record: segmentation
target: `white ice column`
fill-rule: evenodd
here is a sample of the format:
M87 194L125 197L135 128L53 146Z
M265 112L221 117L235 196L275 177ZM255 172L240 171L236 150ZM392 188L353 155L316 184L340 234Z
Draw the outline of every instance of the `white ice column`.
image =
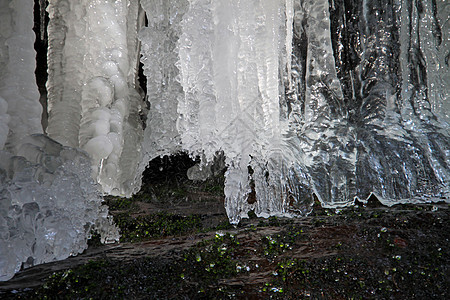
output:
M42 107L39 102L39 94L35 79L36 55L34 48L35 35L32 30L33 26L33 2L26 0L0 0L0 36L0 149L6 148L9 151L16 153L23 139L30 134L35 133L42 133L41 117L42 113Z
M48 26L49 47L48 50L48 80L47 84L48 96L48 125L46 130L49 136L66 146L79 147L78 137L80 125L81 113L81 91L84 81L85 73L83 63L83 59L87 46L84 38L87 30L85 20L85 9L80 1L50 0L47 8L50 19Z
M184 16L182 24L182 34L179 39L179 65L181 78L181 82L184 92L184 97L180 98L178 104L178 112L180 116L177 127L181 135L182 147L195 155L200 155L205 154L207 160L211 160L216 151L220 150L221 146L217 144L223 142L214 135L210 136L212 132L216 131L221 132L216 127L216 96L213 67L213 52L214 35L212 7L212 1L190 1L189 11ZM234 42L224 37L224 40L228 40L232 48ZM230 69L234 66L230 64ZM223 105L230 105L226 103Z
M139 119L141 100L136 88L136 72L138 57L137 31L139 2L135 1L110 1L106 0L86 1L75 1L53 0L49 6L50 21L49 28L49 79L48 83L49 97L49 124L47 130L49 136L66 145L82 148L88 152L92 159L93 176L102 186L105 193L120 195L130 195L136 189L134 185L135 171L140 160L140 141L142 130Z
M216 52L214 58L218 68L223 64L235 65L235 70L229 69L226 75L232 83L232 98L220 87L225 81L217 77L215 81L218 88L218 100L219 104L229 101L231 105L232 111L219 109L220 130L221 136L224 140L224 150L229 166L226 175L225 193L226 197L226 209L231 222L235 223L250 210L256 208L255 212L259 215L268 215L280 213L282 209L279 201L270 186L277 183L276 175L266 168L268 160L275 154L282 151L280 141L281 136L279 100L279 62L284 42L283 1L259 1L255 2L236 2L231 18L225 19L220 14L220 8L215 11L224 22L229 22L226 27L230 28L234 24L235 45L234 56L223 61L220 51L225 41L221 41L220 24L216 27L216 42ZM248 168L252 164L254 174L249 174ZM255 198L251 198L252 187L255 191ZM217 70L214 75L221 74ZM258 168L261 164L266 167Z

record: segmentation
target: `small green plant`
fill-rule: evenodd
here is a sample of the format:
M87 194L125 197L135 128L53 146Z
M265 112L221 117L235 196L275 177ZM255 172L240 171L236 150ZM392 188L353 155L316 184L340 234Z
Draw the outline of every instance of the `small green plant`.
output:
M206 282L213 281L222 278L226 278L234 276L239 273L248 271L249 269L247 265L239 260L237 253L240 243L236 236L227 233L217 232L215 235L214 239L200 242L197 246L185 252L184 259L188 264L194 265L196 270L195 275Z

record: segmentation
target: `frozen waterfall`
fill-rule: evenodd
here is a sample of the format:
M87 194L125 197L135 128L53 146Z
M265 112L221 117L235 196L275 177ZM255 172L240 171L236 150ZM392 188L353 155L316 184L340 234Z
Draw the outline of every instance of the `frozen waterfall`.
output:
M59 0L40 1L49 14L48 37L48 127L44 136L41 124L41 108L34 73L36 63L31 0L0 0L0 150L0 246L0 280L7 280L21 268L79 253L86 248L86 240L94 226L102 232L105 240L114 240L119 235L108 217L95 183L107 194L130 196L140 190L142 173L152 158L184 151L202 160L199 170L223 153L227 167L225 184L226 210L231 223L236 224L252 210L259 216L301 216L310 213L315 196L326 208L352 205L356 198L364 202L373 194L384 204L450 201L450 105L449 98L450 4L443 0L176 0L79 0L75 1ZM138 84L138 68L141 61L146 79L146 94Z
M144 151L153 155L171 153L181 148L202 159L204 164L210 162L219 151L225 154L227 167L225 188L227 213L232 223L236 223L252 209L259 216L280 215L303 215L310 212L314 193L323 205L329 207L351 205L356 197L364 203L373 192L385 205L408 202L449 200L449 167L448 40L449 32L447 12L450 6L442 1L395 1L392 5L385 1L349 1L304 0L242 1L180 0L169 3L157 1L141 1L149 17L149 26L141 31L142 59L147 69L150 109L145 138Z

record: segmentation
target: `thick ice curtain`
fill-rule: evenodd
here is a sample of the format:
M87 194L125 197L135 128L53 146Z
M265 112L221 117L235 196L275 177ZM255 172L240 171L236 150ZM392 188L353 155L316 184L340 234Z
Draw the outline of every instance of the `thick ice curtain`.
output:
M448 37L448 15L441 15L439 11L448 11L449 5L441 1L368 1L332 1L331 9L333 34L333 45L337 71L344 95L343 102L349 127L355 138L357 152L355 173L352 180L356 183L356 191L353 195L365 200L373 191L383 203L390 205L401 202L410 202L449 199L449 163L448 90L448 63L445 63L445 41Z
M137 34L139 1L110 1L106 0L82 1L51 0L48 9L50 17L49 30L49 48L48 61L49 65L48 98L49 121L47 131L49 136L65 145L82 148L89 153L92 159L93 176L102 186L104 192L117 195L129 195L137 189L134 185L136 168L140 159L140 147L142 131L139 115L141 100L136 88L136 72L138 57L138 47Z
M308 1L203 1L190 1L189 10L184 14L179 42L179 66L184 96L178 100L178 128L183 148L210 161L217 151L225 152L227 167L225 192L227 211L231 221L236 222L251 209L261 215L301 213L308 212L313 191L324 206L333 207L352 204L356 196L364 202L373 192L387 205L403 202L432 201L449 198L448 70L446 59L448 28L447 4L441 1Z

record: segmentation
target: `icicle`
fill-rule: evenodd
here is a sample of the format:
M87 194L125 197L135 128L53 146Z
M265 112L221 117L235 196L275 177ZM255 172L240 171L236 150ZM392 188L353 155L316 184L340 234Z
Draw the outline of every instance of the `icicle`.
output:
M285 43L286 59L286 65L288 81L289 86L287 87L290 89L292 85L292 76L291 72L292 66L292 54L293 32L293 25L294 19L293 21L294 13L294 0L286 0L285 8L286 22L286 39Z

